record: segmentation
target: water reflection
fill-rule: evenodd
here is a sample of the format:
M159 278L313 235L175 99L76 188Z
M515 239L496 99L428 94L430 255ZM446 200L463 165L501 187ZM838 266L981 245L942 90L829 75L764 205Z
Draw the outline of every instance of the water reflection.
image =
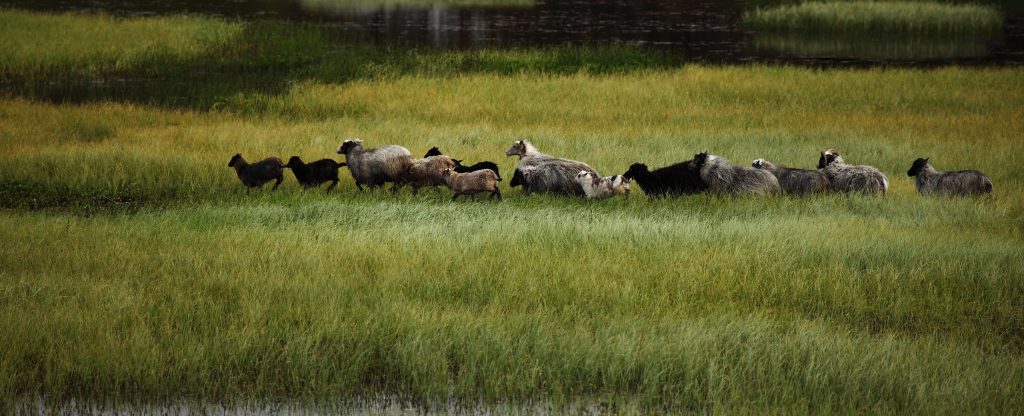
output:
M0 6L42 11L79 11L102 12L115 15L165 15L185 13L247 19L268 19L317 22L329 26L338 33L337 42L365 42L423 46L440 49L460 49L542 47L565 45L600 45L617 44L664 50L693 62L736 63L767 61L817 65L849 65L887 63L911 66L920 60L932 65L946 60L964 64L1024 64L1024 13L1006 8L1007 18L1001 42L983 43L914 40L907 42L881 42L846 39L825 40L812 38L799 39L758 36L740 25L743 10L784 0L234 0L226 2L197 0L0 0Z
M921 61L975 59L987 56L991 51L990 43L982 40L913 37L907 38L871 38L783 35L765 35L755 35L748 47L757 55L769 57L781 56L788 57L839 59L854 59L874 61Z
M534 6L535 0L299 0L302 8L310 12L325 15L341 15L351 13L365 13L383 10L404 9L432 9L476 7L480 8L511 7L527 8Z

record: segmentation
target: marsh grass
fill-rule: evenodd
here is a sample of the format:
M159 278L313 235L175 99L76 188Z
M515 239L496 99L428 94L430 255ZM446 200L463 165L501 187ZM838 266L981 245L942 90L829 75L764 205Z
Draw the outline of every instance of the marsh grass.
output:
M810 1L797 4L786 4L775 7L759 8L743 13L743 23L754 29L763 31L829 34L887 35L903 34L990 37L1002 33L1003 17L997 9L991 6L972 4L952 4L929 1Z
M877 37L845 36L822 36L763 33L755 36L750 45L752 49L772 56L783 55L824 58L844 59L853 57L866 60L893 61L917 61L942 60L985 57L991 50L991 45L987 41L975 39L959 39L919 37L905 38L887 36Z
M145 99L87 99L77 104L43 102L14 90L0 105L0 314L0 411L40 396L55 402L158 403L183 397L220 403L304 401L329 404L364 397L395 397L418 408L535 403L561 410L591 399L611 410L722 413L1010 413L1023 407L1024 196L1018 140L1024 128L1024 82L1018 69L818 70L782 67L633 67L627 70L589 71L586 55L546 65L550 50L449 54L450 60L402 58L381 76L295 79L274 91L241 89L221 95L212 111L188 105L144 105ZM513 140L527 137L543 151L586 161L604 174L620 173L635 160L658 166L682 160L705 148L744 166L758 156L796 167L813 166L822 147L838 147L850 162L875 165L888 174L893 190L884 198L831 195L809 198L730 199L703 195L686 198L593 201L523 194L504 188L505 202L451 203L447 191L357 193L346 172L335 194L300 190L289 172L280 191L244 191L226 164L231 155L327 158L345 137L362 137L370 147L397 142L419 156L431 146L470 161L491 160L510 173L516 162L502 154ZM993 199L920 198L905 172L915 157L929 157L941 169L980 168L996 183ZM476 55L505 69L479 72L477 64ZM379 67L374 59L351 66Z

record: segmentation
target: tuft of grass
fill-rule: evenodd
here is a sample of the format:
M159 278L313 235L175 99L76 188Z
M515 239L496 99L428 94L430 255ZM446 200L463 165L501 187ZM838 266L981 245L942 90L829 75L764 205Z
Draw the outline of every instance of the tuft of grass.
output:
M970 4L952 4L930 1L810 1L798 4L783 5L745 12L743 16L744 24L756 30L779 32L821 33L871 35L888 35L899 34L973 36L988 37L1002 33L1003 15L993 6Z

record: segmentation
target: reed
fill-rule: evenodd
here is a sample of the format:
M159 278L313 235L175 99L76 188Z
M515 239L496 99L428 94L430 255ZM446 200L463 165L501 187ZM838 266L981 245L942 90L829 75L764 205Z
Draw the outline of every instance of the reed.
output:
M989 37L1002 33L1003 17L996 7L973 4L956 4L928 1L810 1L797 4L787 4L774 7L759 8L743 13L744 24L755 30L781 32L851 34L880 36L898 34Z

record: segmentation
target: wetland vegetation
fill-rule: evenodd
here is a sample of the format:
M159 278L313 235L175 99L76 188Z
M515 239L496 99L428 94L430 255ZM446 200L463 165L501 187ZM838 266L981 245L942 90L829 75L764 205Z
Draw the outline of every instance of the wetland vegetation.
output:
M189 17L128 18L5 11L0 12L0 144L0 334L0 411L27 400L158 403L183 397L217 403L294 400L329 404L365 397L396 397L423 409L465 404L549 403L556 410L579 399L612 411L690 411L724 413L1011 413L1024 407L1024 191L1019 144L1024 126L1024 73L1019 68L817 69L772 65L720 66L687 63L675 55L620 46L457 51L335 42L331 31L318 25ZM464 160L493 160L511 174L515 161L502 155L513 139L527 138L547 153L586 161L603 175L620 174L634 161L663 167L706 149L744 166L760 156L788 166L813 167L822 148L839 148L849 162L873 164L890 176L891 192L883 198L831 195L802 198L724 198L706 195L648 201L636 187L632 198L597 201L534 195L503 187L505 202L448 202L448 192L358 193L347 171L333 193L302 190L288 171L280 190L246 193L226 165L231 155L341 159L333 149L347 137L361 137L370 146L396 143L419 155L434 145ZM980 168L996 183L992 199L921 198L904 171L920 156L946 168Z

